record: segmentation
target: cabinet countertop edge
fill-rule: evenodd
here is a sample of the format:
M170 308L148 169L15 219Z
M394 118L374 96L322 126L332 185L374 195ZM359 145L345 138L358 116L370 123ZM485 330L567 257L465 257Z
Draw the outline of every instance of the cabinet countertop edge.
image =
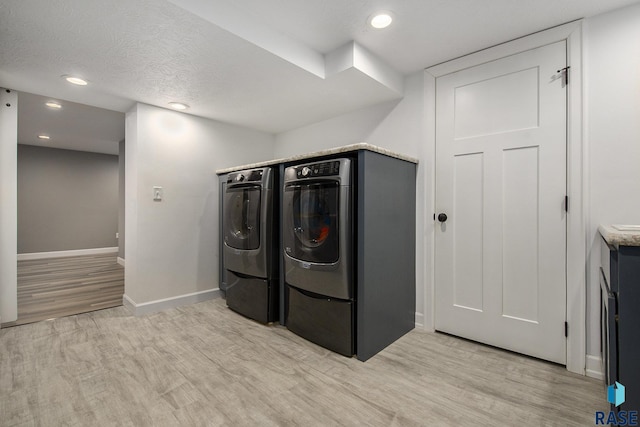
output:
M260 162L216 170L216 174L219 175L240 170L251 169L290 162L335 154L351 152L361 150L367 150L416 164L418 164L418 159L391 151L387 149L366 143L358 143L314 152L295 155L285 158L276 159Z
M640 246L640 231L621 231L616 229L610 225L600 225L598 229L599 232L605 240L610 246Z

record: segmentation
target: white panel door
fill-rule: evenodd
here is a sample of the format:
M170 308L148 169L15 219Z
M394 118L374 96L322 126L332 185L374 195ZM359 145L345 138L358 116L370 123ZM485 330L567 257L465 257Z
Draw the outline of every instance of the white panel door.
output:
M435 307L435 325L438 330L559 363L566 364L566 339L564 333L566 310L566 215L564 203L566 191L566 90L563 73L557 71L567 66L565 41L550 45L480 65L438 78L436 85L436 215L444 213L448 219L436 222Z

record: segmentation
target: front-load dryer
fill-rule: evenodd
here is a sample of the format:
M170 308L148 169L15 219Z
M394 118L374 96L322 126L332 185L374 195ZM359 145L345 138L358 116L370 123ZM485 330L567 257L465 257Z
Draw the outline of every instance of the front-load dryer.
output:
M283 180L282 229L286 291L285 324L293 332L309 340L339 353L350 356L354 354L353 330L354 320L353 236L352 215L352 177L351 160L345 158L320 161L286 167Z
M229 308L250 318L266 323L276 320L278 312L277 308L278 294L277 219L274 208L277 204L277 192L273 191L276 169L267 167L229 173L227 177L226 188L223 200L223 252L224 268L227 272L226 302Z

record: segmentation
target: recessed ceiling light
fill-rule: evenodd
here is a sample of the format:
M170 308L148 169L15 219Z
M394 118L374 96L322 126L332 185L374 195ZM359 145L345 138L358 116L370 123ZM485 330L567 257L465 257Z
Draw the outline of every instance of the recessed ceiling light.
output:
M60 109L62 108L61 104L58 103L53 101L50 101L45 103L46 106L53 109Z
M374 28L378 29L382 29L388 27L392 23L393 19L393 14L388 11L381 11L372 15L369 20L369 24Z
M50 138L50 136L46 135L38 135L38 138L44 140L49 140Z
M63 78L68 82L77 85L84 86L88 84L89 83L85 80L79 77L74 76L64 75Z
M176 110L185 110L189 108L190 107L186 104L177 102L170 102L169 105L172 108Z

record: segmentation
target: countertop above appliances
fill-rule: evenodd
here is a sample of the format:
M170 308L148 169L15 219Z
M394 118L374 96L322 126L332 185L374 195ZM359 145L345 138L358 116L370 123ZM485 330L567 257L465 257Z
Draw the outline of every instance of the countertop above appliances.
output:
M612 246L617 246L621 245L626 246L640 246L640 225L613 224L615 225L599 225L599 232L608 244Z
M310 159L314 159L326 156L330 156L348 153L352 153L360 150L364 150L382 154L389 157L407 161L411 163L418 164L418 159L380 147L363 142L359 143L342 146L293 156L244 165L216 170L216 174L219 175L244 169L249 169L294 162Z

